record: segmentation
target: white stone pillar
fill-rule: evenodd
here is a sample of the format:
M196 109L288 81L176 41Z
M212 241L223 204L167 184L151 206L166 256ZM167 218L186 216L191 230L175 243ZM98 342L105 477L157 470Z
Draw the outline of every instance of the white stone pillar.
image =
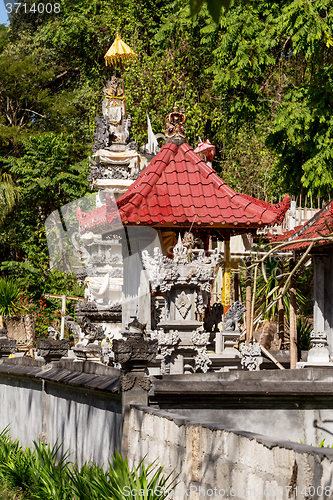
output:
M313 256L314 268L314 309L313 313L314 319L314 331L324 332L325 328L325 318L324 301L325 295L324 291L325 277L325 263L324 261L325 257L317 256Z

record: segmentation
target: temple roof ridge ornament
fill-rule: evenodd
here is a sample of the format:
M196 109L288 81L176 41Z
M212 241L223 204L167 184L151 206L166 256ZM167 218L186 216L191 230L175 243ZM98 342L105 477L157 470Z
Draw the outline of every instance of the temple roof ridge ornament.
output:
M174 106L173 112L169 113L165 118L166 128L165 132L166 142L170 142L175 144L180 145L186 142L185 129L184 124L186 120L185 110L182 106L178 112L177 102Z

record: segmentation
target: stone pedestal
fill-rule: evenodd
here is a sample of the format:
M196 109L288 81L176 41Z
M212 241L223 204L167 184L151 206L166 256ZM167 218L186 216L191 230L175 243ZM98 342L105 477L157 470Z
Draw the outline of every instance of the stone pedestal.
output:
M296 368L318 367L333 368L333 363L330 359L329 351L328 348L327 335L325 332L315 331L311 331L311 339L312 347L308 353L308 357L306 362L299 362L296 364Z
M100 362L101 360L102 352L102 348L100 343L92 343L84 345L85 344L80 343L78 346L78 344L72 349L74 353L76 358L75 361L91 361Z
M54 361L59 361L62 357L67 355L70 345L70 341L66 339L56 340L48 338L49 339L37 339L37 355L43 357L47 363Z
M126 330L122 332L125 338L113 341L114 358L115 362L120 364L125 373L121 383L123 392L132 390L140 391L140 387L143 391L148 391L150 387L150 381L146 374L146 370L148 365L156 356L158 348L158 340L146 340L144 333L144 326L135 317Z
M6 328L0 328L0 358L4 357L8 357L10 354L14 354L15 353L16 345L16 340L12 340L8 339L7 335L7 331Z

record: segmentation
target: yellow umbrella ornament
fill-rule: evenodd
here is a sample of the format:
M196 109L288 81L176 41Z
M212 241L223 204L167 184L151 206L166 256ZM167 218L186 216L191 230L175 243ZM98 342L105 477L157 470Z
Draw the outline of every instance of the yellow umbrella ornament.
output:
M123 68L122 61L131 61L138 57L133 50L121 39L117 33L116 39L114 41L112 45L104 56L106 65L115 66L119 63L120 68L121 72L122 83L122 87L124 98L125 98L125 94L123 76ZM126 108L125 99L124 100L124 105L125 117L126 119Z

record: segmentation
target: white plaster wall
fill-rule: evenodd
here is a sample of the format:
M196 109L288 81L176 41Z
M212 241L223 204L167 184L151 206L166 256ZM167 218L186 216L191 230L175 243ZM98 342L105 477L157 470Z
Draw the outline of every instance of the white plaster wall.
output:
M269 498L273 500L293 498L302 499L325 499L333 497L333 449L325 450L286 441L275 441L260 435L223 428L217 424L208 424L193 421L177 415L168 415L163 411L140 407L132 407L129 416L130 430L128 444L128 462L138 464L146 454L145 462L150 463L158 458L160 464L165 466L165 475L172 473L174 477L179 476L174 498L183 499L226 498L243 499L252 498L258 500Z
M32 380L26 377L11 377L0 373L0 432L8 425L10 434L13 439L18 439L23 446L32 446L34 441L43 440L52 446L56 443L61 446L60 452L70 451L70 461L76 461L80 467L87 461L91 460L101 465L107 465L116 447L120 451L122 425L121 402L106 392L89 390L61 384Z
M27 446L32 444L32 440L38 440L42 436L43 406L42 380L38 381L27 379L23 380L1 374L0 379L0 431L8 426L9 433L14 438L18 438L23 446Z
M62 443L61 450L63 454L67 449L72 453L70 460L75 459L80 467L88 460L103 465L107 465L115 449L121 450L121 436L122 420L120 404L116 404L107 393L96 393L82 389L77 390L72 387L67 388L61 385L47 383L46 391L47 401L46 435L49 443Z

